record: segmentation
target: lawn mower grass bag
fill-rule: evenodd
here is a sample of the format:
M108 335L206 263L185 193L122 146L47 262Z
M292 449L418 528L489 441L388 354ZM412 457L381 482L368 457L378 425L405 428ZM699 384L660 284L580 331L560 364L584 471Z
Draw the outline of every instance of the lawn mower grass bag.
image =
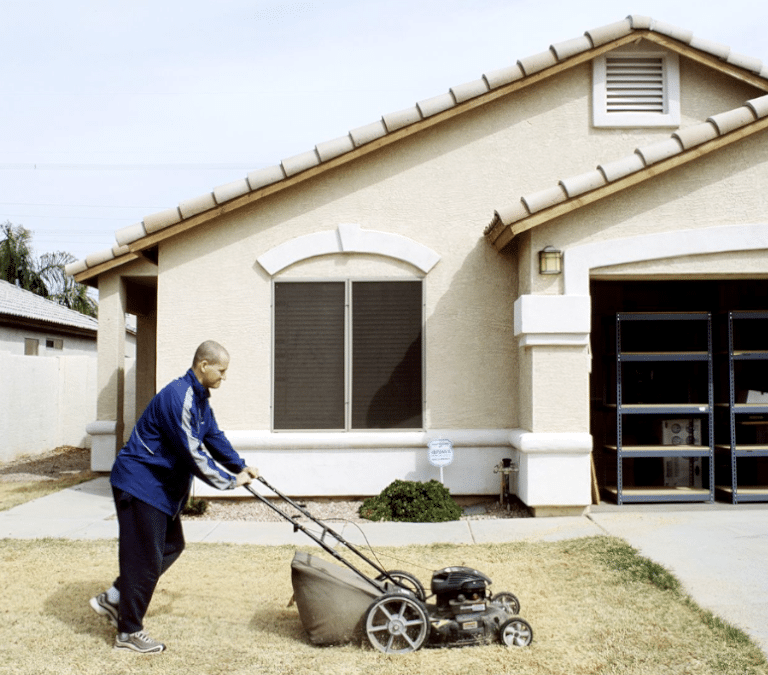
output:
M365 615L372 602L382 595L381 591L348 568L339 566L301 551L296 551L291 566L293 591L301 622L312 643L316 645L340 644L359 640L362 634Z

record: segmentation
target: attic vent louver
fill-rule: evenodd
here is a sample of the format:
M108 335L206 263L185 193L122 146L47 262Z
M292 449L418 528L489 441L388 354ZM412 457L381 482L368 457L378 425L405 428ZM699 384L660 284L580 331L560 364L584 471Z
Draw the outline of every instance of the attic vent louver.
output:
M606 61L606 109L608 114L635 112L664 114L665 110L664 83L664 66L662 57L625 57L607 56Z
M664 126L669 127L679 126L680 121L679 86L679 62L676 54L645 51L625 52L615 51L595 59L593 63L593 117L595 127L635 128Z

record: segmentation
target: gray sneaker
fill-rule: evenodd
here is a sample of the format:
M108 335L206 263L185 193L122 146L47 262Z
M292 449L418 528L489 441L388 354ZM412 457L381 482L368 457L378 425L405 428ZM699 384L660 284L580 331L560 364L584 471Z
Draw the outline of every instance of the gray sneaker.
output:
M131 633L118 633L116 637L114 648L118 649L135 651L141 653L158 653L165 650L165 645L154 640L142 631Z
M98 614L107 618L116 629L118 625L118 606L109 601L106 593L100 593L100 594L90 599L89 603L93 610Z

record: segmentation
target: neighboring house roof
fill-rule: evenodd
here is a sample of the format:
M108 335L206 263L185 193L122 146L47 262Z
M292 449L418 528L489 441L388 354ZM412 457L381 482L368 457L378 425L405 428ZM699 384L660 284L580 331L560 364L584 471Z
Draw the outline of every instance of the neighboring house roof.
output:
M676 131L670 138L635 149L632 155L600 164L595 170L561 180L556 186L521 197L518 201L496 210L492 219L485 231L485 235L497 250L501 250L517 235L552 219L613 194L626 187L639 183L747 136L768 128L768 94L746 102L742 107L712 116L706 122Z
M51 329L59 329L96 332L98 327L97 319L67 308L8 282L0 280L0 318L7 322L42 325Z
M733 52L729 47L695 37L691 32L648 17L632 15L621 21L587 31L582 36L550 46L546 51L517 61L513 66L484 74L480 79L453 87L446 93L422 101L407 109L384 115L380 120L352 130L345 136L316 145L312 150L284 160L278 165L251 172L245 178L214 188L212 192L181 202L177 207L147 216L140 222L116 232L116 247L89 255L65 268L80 281L87 281L110 269L136 259L161 241L305 180L439 123L590 60L601 54L634 41L642 37L768 92L768 68L759 60Z

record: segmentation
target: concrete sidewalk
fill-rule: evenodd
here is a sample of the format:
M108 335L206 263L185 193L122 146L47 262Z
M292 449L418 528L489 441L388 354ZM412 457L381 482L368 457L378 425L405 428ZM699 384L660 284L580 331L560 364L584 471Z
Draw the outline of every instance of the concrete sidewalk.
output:
M334 528L346 539L356 545L369 544L376 547L439 543L478 544L518 541L555 541L588 536L611 535L624 539L643 555L661 564L675 574L697 603L750 634L768 656L768 504L740 505L713 504L675 505L666 504L650 506L595 506L587 516L567 517L456 521L436 524L387 523L344 524ZM0 513L0 538L37 539L41 538L92 539L117 538L117 526L108 478L102 477ZM186 540L190 542L316 546L305 534L295 532L289 523L269 523L187 520L184 526Z

